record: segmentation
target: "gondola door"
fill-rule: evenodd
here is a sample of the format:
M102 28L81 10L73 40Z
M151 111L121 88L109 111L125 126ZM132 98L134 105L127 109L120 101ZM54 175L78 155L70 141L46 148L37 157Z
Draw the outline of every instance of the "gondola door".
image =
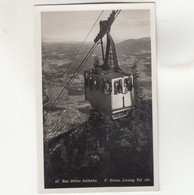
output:
M112 84L113 88L112 93L112 110L115 110L123 108L125 105L124 106L123 92L122 94L123 86L123 79L121 78L117 79L113 79L112 82L113 82Z
M123 80L123 95L124 107L131 107L132 105L132 82L131 77L125 77Z

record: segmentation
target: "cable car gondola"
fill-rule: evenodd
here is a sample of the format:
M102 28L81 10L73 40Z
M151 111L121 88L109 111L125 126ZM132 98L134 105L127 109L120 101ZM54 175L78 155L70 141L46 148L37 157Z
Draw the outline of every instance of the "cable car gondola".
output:
M102 55L103 59L103 64L99 65L98 59L94 64L94 67L90 70L84 72L84 83L85 99L90 102L92 108L110 116L114 119L116 119L127 116L128 112L132 107L133 97L133 78L132 74L127 74L120 69L117 58L115 46L114 42L110 34L111 25L119 14L120 10L112 11L108 20L100 21L100 31L94 40L94 44L92 47L71 76L69 80L66 82L61 91L57 96L54 101L49 107L47 112L44 114L44 118L46 118L47 114L54 109L61 99L64 93L69 87L84 65L93 52L97 45L101 44ZM107 37L106 50L104 53L104 48L103 44L102 39L106 35ZM88 34L86 38L76 53L74 58L74 60L81 49L89 34ZM52 92L51 97L54 92L59 83L57 83ZM96 23L95 23L89 33L90 33ZM103 10L100 15L97 19L100 17L103 12ZM71 64L67 68L66 73L69 68Z
M100 43L101 47L103 60L103 64L99 65L98 59L95 60L94 67L90 70L84 72L85 97L86 100L89 101L93 109L97 110L112 117L113 120L123 117L127 116L127 115L132 107L132 100L133 78L132 74L127 74L120 69L118 63L115 45L110 33L111 26L113 22L120 12L121 11L112 11L110 17L106 20L100 21L100 31L94 40L94 43ZM106 35L107 37L106 50L104 54L104 51L102 38Z

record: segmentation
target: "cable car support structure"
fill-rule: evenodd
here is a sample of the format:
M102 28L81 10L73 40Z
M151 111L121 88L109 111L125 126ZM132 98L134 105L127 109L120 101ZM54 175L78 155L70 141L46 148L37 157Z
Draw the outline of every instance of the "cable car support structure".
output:
M102 53L105 69L108 68L108 60L110 56L110 52L111 50L113 51L114 69L116 71L120 71L120 67L119 69L116 53L116 52L113 40L110 34L111 25L112 25L114 21L121 11L122 10L113 10L108 19L109 20L101 21L100 22L100 31L94 40L94 44L93 45L84 58L76 69L75 71L63 88L55 100L51 105L48 110L44 115L44 118L45 120L49 112L51 112L57 105L60 101L63 95L66 90L70 85L78 74L94 51L98 44L101 44L101 46L103 54ZM86 37L84 41L78 50L79 51L75 54L74 61L86 40L89 35L96 24L101 15L102 15L103 11L102 11L97 19L89 32ZM102 39L107 33L107 44L106 53L104 56L104 52ZM57 84L54 88L52 93L54 93L55 88L59 85ZM66 71L70 68L71 63L68 67Z

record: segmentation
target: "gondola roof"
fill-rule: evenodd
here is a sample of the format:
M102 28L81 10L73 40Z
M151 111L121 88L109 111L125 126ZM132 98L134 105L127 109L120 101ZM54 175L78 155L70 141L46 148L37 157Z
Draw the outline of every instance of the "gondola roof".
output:
M123 73L115 72L111 72L109 73L108 73L104 75L105 77L110 79L119 78L123 76L125 76L125 74Z
M98 69L93 69L91 73L95 75L96 75L104 77L108 79L113 79L120 78L124 76L131 76L131 74L127 74L122 71L116 72L112 69L106 70L99 69L97 70Z

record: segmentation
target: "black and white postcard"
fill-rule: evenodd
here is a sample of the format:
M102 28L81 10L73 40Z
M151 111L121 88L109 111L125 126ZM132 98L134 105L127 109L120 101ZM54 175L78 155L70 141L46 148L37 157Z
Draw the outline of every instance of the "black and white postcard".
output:
M145 191L158 189L157 110L156 56L155 25L155 3L121 3L119 4L84 4L45 6L36 6L36 56L37 78L37 112L39 172L39 192L64 192L121 191Z

